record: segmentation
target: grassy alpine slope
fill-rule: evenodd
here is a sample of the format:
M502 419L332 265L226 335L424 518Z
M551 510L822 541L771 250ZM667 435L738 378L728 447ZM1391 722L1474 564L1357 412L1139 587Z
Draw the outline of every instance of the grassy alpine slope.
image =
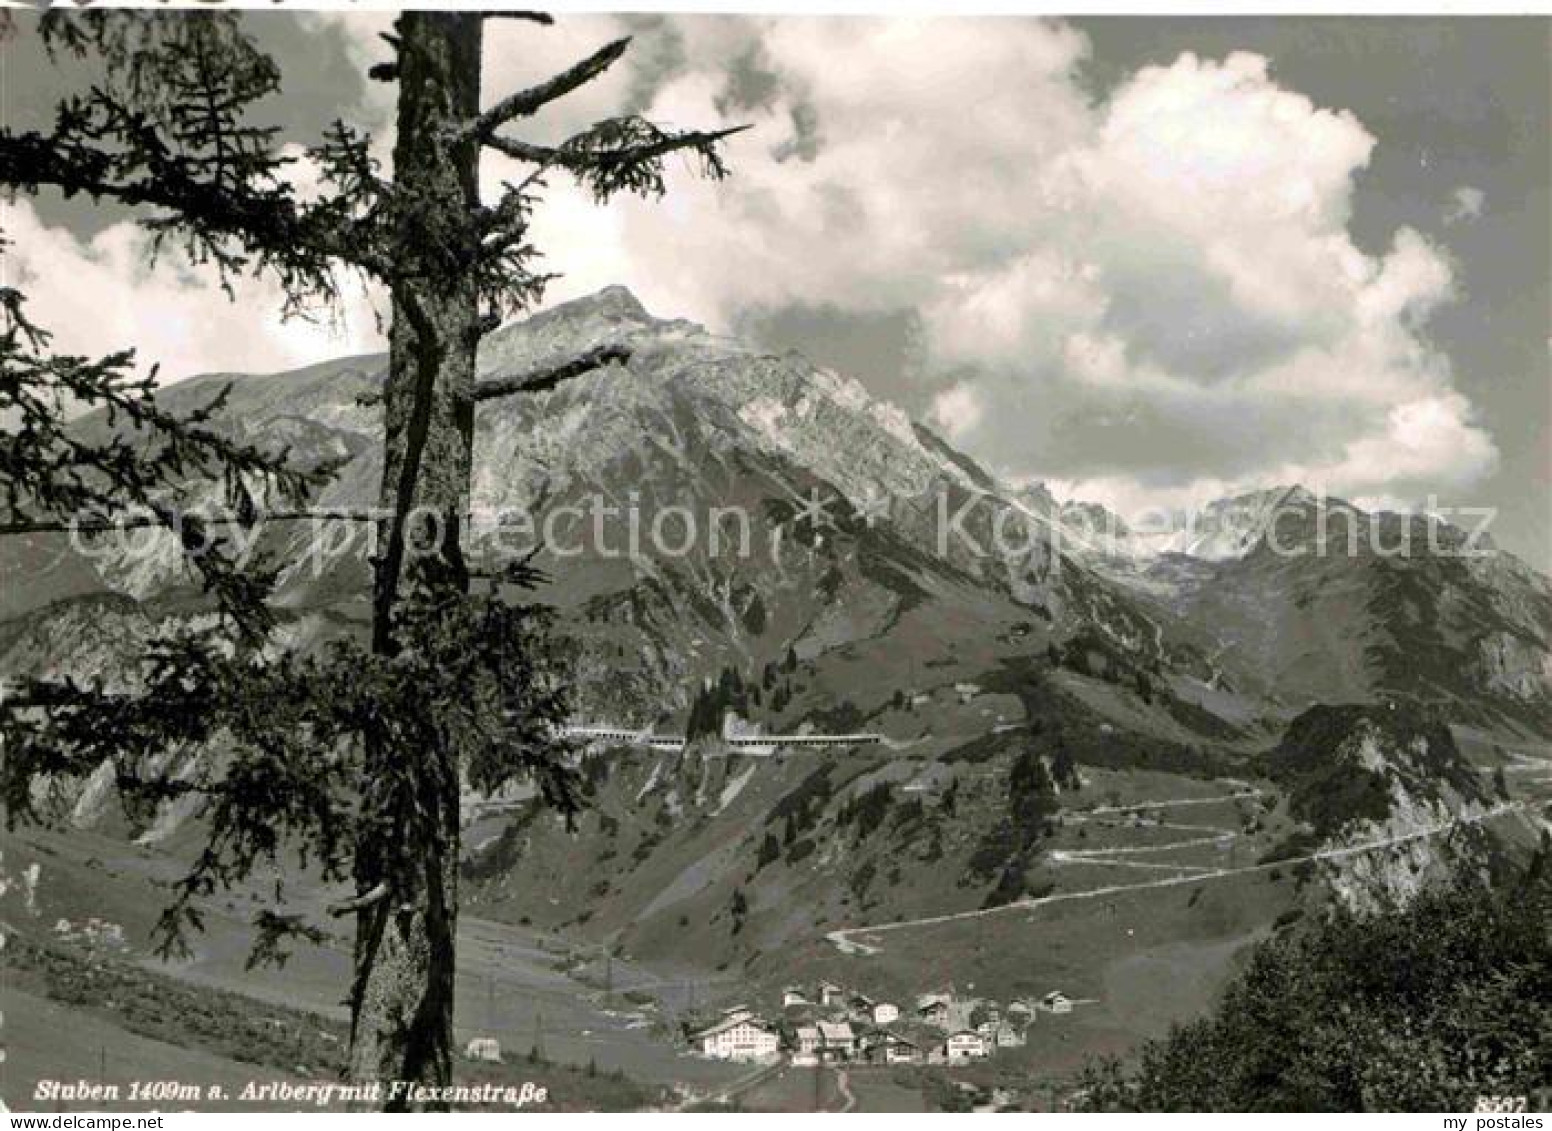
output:
M1245 969L1229 986L1215 1012L1142 1047L1128 1067L1113 1059L1089 1069L1084 1082L1089 1110L1170 1111L1469 1111L1484 1097L1525 1097L1537 1111L1536 1088L1545 1092L1552 1053L1552 866L1545 839L1541 851L1518 882L1489 887L1469 878L1423 892L1406 905L1361 916L1337 907L1308 929L1277 935L1254 947Z

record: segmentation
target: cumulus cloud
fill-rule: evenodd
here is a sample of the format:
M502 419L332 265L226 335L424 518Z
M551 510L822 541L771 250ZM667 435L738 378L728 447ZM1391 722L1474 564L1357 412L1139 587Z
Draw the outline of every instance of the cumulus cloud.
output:
M662 81L648 111L687 121L753 120L756 138L734 149L736 178L722 186L676 183L670 208L626 204L612 209L620 275L663 309L733 326L746 312L796 304L869 314L906 308L921 320L923 361L877 391L901 399L1006 476L1054 478L1117 501L1145 494L1179 497L1296 478L1360 497L1465 487L1493 470L1498 452L1423 330L1430 312L1453 296L1453 269L1444 249L1404 227L1381 255L1364 252L1349 233L1354 178L1380 142L1348 111L1322 107L1276 81L1265 58L1244 52L1213 60L1190 55L1137 72L1096 105L1077 82L1087 44L1067 26L1037 21L773 21L718 22L715 43L697 43L698 20L680 23L684 62ZM761 95L732 110L721 92L731 58L758 60ZM583 237L590 286L611 258ZM794 121L810 122L808 151L794 157Z
M732 329L754 313L802 307L870 316L908 310L920 325L919 361L893 380L874 376L875 391L902 401L1008 478L1048 478L1111 502L1192 497L1295 478L1358 497L1408 497L1466 486L1492 471L1498 452L1423 330L1430 312L1453 296L1453 269L1446 252L1412 229L1400 228L1380 255L1359 249L1349 231L1354 181L1379 142L1349 111L1322 107L1276 81L1265 58L1244 52L1213 60L1190 55L1137 72L1097 105L1077 81L1088 45L1072 28L1046 21L679 19L645 32L649 73L617 78L650 115L679 124L754 123L732 149L735 178L718 186L677 175L667 202L620 202L604 210L557 186L535 232L563 272L557 299L623 280L653 308ZM612 30L602 16L590 33L601 42ZM671 28L672 47L650 46Z
M231 299L222 294L213 270L193 267L168 248L153 267L148 235L130 221L113 224L84 241L64 228L45 225L27 199L6 206L2 227L9 243L0 259L6 281L27 295L29 316L54 335L53 347L59 351L97 357L133 347L142 373L158 365L164 382L209 372L271 372L305 365L327 357L374 350L381 345L372 296L346 275L340 279L346 300L341 310L317 312L317 318L282 320L283 294L273 281L236 278Z
M1077 30L1050 20L583 16L541 30L513 21L490 25L485 80L487 100L542 79L622 33L637 37L630 54L602 80L522 125L531 140L557 141L598 118L632 109L677 127L753 124L729 146L734 178L710 185L676 161L666 200L598 205L555 177L531 233L558 279L551 301L624 282L652 309L729 330L798 308L878 323L906 314L913 329L913 362L896 375L872 374L874 392L901 402L1009 479L1041 478L1112 504L1191 501L1228 490L1296 479L1355 497L1411 497L1463 487L1492 471L1498 452L1425 330L1430 313L1454 294L1450 257L1421 233L1403 227L1378 254L1359 248L1349 231L1354 179L1381 143L1347 110L1323 107L1278 82L1262 56L1181 57L1137 72L1097 102L1079 81L1089 46ZM316 345L255 326L240 327L191 325L181 333L198 357L256 337L252 357ZM56 235L53 253L122 285L130 233L117 230L103 247L71 249ZM381 59L386 16L315 15L342 23L362 67ZM368 83L367 102L350 112L391 144L390 88ZM212 311L174 280L159 282L168 311ZM493 198L515 166L487 157L481 190ZM1457 220L1481 212L1481 193L1461 188Z

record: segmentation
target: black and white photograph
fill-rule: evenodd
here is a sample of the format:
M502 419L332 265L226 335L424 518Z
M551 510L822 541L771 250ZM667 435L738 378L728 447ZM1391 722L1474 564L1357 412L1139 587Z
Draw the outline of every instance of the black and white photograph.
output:
M783 6L510 6L9 0L0 9L0 1100L9 1128L172 1129L227 1117L608 1113L1095 1114L1133 1124L1173 1113L1409 1114L1431 1131L1545 1130L1552 1075L1552 13L1544 9L1293 10Z

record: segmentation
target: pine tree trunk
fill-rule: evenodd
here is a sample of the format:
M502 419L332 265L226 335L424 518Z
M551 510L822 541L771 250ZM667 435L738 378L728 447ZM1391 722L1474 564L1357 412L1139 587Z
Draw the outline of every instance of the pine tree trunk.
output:
M405 12L399 18L399 101L394 176L411 203L401 215L399 279L394 285L389 374L385 394L385 461L380 504L400 516L419 515L413 522L386 521L379 533L374 594L373 648L386 656L397 652L392 612L411 585L468 587L459 541L470 483L476 346L480 335L477 296L465 268L473 249L479 145L450 141L454 127L478 113L482 20L472 13ZM357 844L356 880L362 892L389 882L389 897L358 913L348 1076L355 1083L381 1082L389 1109L444 1106L389 1092L394 1081L441 1086L450 1082L459 847L459 769L451 750L409 747L384 738L368 744L365 792L389 792L388 782L413 782L403 803L416 814L413 821L380 820Z

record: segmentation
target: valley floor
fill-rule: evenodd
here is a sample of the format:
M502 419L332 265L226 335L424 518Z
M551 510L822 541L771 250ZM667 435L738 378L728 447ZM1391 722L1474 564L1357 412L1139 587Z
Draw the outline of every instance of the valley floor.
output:
M1119 1053L1208 1008L1235 967L1237 955L1296 907L1301 865L1391 847L1379 842L1275 861L1265 859L1281 821L1258 785L1095 770L1067 807L1048 856L1059 890L996 907L813 932L763 972L717 974L665 961L614 961L601 984L587 944L553 932L466 914L460 919L457 1040L494 1036L501 1044L508 1077L565 1078L575 1106L614 1102L684 1104L776 1111L927 1111L970 1094L955 1083L975 1079L983 1095L995 1087L1016 1086L1021 1107L1051 1102L1090 1056ZM343 935L296 951L282 972L246 970L252 908L261 904L260 888L219 900L190 960L170 966L148 956L147 940L175 865L171 854L90 833L29 831L0 838L4 871L14 882L0 909L8 927L38 947L57 947L55 924L96 918L123 926L125 946L76 954L162 975L212 995L239 993L251 1008L302 1011L339 1033L350 940ZM908 1002L910 993L947 986L997 996L1060 989L1080 1003L1069 1016L1039 1015L1024 1047L1004 1050L991 1062L951 1072L864 1067L760 1069L708 1060L687 1053L673 1032L677 1018L739 999L773 1014L766 996L794 971ZM300 1082L332 1078L315 1063L290 1063L272 1053L266 1062L130 1024L124 1001L58 1000L30 978L7 976L0 984L8 1057L0 1069L0 1096L11 1109L90 1109L94 1104L37 1100L37 1081L194 1080L235 1097L248 1080ZM13 880L35 863L38 881L28 897ZM1506 803L1466 820L1492 822L1521 806ZM252 1108L234 1100L192 1106ZM171 1106L120 1100L115 1108ZM304 894L319 909L324 892Z
M62 947L88 964L101 960L166 976L195 989L240 994L256 1013L266 1006L304 1011L338 1027L345 1017L340 990L348 981L348 938L335 937L325 946L300 946L282 969L245 969L252 933L244 917L249 899L238 895L210 915L205 933L193 939L194 958L169 965L148 954L150 931L164 897L154 884L170 875L170 862L160 854L89 833L28 831L0 838L5 871L13 877L35 862L40 868L31 909L25 908L14 883L3 909L9 927L37 946L54 950L53 928L61 918L80 924L92 917L123 926L125 948ZM475 1036L496 1037L509 1064L521 1065L537 1051L540 1061L626 1077L650 1092L675 1086L707 1091L741 1076L739 1067L688 1056L671 1042L649 1015L630 1006L624 992L665 980L645 970L623 966L613 996L573 979L565 972L568 948L557 940L516 926L464 916L460 921L457 1040L460 1047ZM213 1083L315 1079L313 1071L287 1074L138 1035L103 1019L126 1002L50 1002L8 972L0 981L0 1007L5 1010L8 1060L0 1066L0 1098L13 1110L26 1107L40 1079L182 1079ZM530 1074L542 1085L546 1069L541 1063Z

